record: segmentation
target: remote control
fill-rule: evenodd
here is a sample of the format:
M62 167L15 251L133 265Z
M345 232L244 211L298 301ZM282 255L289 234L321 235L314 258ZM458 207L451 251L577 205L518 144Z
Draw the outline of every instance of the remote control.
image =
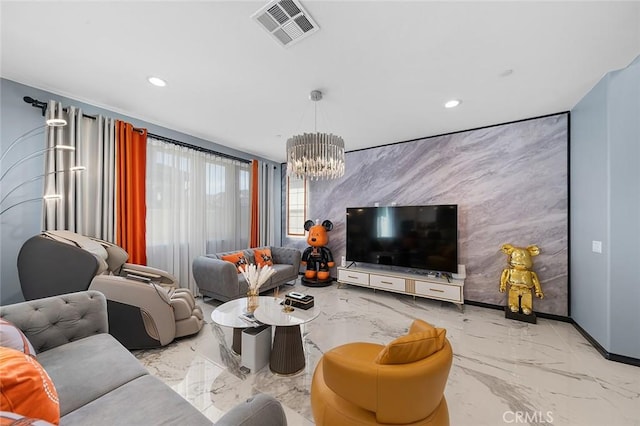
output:
M303 299L307 296L306 295L298 292L292 292L288 293L288 296L295 299Z
M248 324L253 327L257 327L261 325L261 323L250 313L247 313L239 315L239 318L246 322Z

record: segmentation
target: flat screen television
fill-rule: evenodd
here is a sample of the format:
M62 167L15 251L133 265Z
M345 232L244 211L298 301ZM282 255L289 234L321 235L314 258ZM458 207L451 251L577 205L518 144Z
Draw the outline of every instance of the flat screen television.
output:
M361 207L346 208L346 257L349 261L452 273L457 273L458 269L457 205L428 205L424 206Z

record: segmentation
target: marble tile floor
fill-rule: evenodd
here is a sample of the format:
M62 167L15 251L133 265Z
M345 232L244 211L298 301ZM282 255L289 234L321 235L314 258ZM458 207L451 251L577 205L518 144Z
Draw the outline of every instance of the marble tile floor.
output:
M366 341L384 344L405 333L413 318L420 318L445 329L454 351L454 359L445 393L452 426L526 424L640 426L640 368L607 360L569 323L538 318L536 325L505 319L502 311L466 305L463 313L452 304L353 286L309 288L296 283L295 287L283 286L279 292L298 291L314 295L316 309L322 311L318 318L302 327L307 363L304 372L288 377L273 375L267 366L258 372L246 373L240 369L240 357L231 351L232 330L212 323L210 314L221 302L200 299L207 323L198 335L180 339L163 348L134 352L138 359L155 375L164 381L214 421L239 402L258 392L270 394L283 403L290 426L313 425L309 394L313 371L322 353L336 346L353 341Z

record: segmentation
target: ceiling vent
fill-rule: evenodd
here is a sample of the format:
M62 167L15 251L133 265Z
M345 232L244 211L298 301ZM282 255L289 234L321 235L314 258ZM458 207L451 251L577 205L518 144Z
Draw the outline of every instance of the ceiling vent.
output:
M317 31L319 28L310 16L303 8L299 2L295 0L269 1L265 6L251 16L257 22L282 46L289 46L296 43Z

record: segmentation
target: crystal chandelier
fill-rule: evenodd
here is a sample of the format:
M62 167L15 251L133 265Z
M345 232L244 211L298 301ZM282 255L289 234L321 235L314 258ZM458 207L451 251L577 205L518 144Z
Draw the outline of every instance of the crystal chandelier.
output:
M314 128L315 133L305 133L291 137L287 142L287 173L299 178L306 177L313 179L332 179L342 177L344 173L344 140L339 136L332 134L320 133ZM322 99L322 92L315 90L310 93L310 99L315 102L314 127L317 126L317 102Z

